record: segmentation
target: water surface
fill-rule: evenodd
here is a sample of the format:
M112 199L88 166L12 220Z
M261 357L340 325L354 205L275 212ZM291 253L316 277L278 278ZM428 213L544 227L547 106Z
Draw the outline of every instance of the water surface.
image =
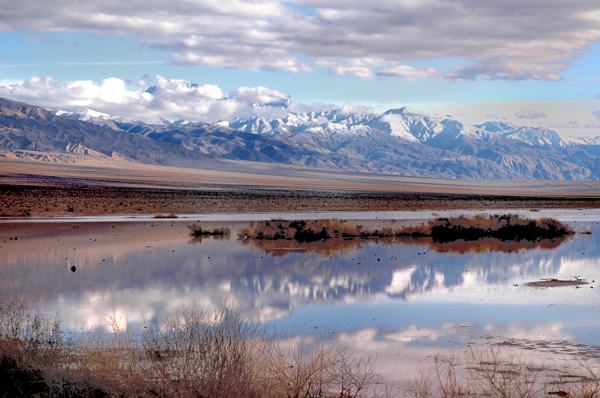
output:
M202 220L207 225L230 226L234 230L230 239L191 240L186 225L199 219L190 216L184 220L128 220L95 218L92 223L79 219L31 223L3 223L0 227L0 289L3 295L25 299L32 308L52 316L59 315L68 330L107 329L115 319L122 327L140 328L148 324L157 324L168 315L194 305L214 308L227 304L237 308L244 316L287 335L331 340L355 352L376 354L379 369L391 379L404 367L416 372L415 362L425 366L436 352L462 349L474 343L488 341L522 348L544 360L558 354L582 358L600 358L600 214L586 210L546 211L561 217L579 231L588 231L592 234L579 234L559 245L496 252L486 245L476 248L438 248L417 243L397 244L381 241L355 241L339 247L328 247L321 250L297 250L273 242L268 248L237 240L235 231L246 223L247 215L226 221ZM550 277L565 279L576 277L584 278L591 283L584 287L528 288L524 283ZM420 211L405 218L418 219L431 215ZM334 214L341 218L369 218L353 214ZM292 215L278 214L268 218L296 218ZM376 217L402 219L397 214Z

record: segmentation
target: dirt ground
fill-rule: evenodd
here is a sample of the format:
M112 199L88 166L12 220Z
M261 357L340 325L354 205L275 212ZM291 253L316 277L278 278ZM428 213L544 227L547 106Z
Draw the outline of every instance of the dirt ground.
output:
M517 208L533 209L542 208L600 208L600 198L581 198L533 197L459 194L333 192L278 190L261 190L248 188L203 190L140 188L90 185L55 185L49 186L0 184L0 216L24 217L70 215L79 216L129 214L195 214L251 212L332 211L422 210L426 210Z
M539 208L600 208L600 182L588 181L499 181L453 180L385 175L369 175L244 162L222 162L216 165L221 169L193 169L139 164L113 165L67 164L9 159L0 159L0 215L26 217L66 215L171 214L192 214L254 212L341 211L485 209L506 208L534 209Z

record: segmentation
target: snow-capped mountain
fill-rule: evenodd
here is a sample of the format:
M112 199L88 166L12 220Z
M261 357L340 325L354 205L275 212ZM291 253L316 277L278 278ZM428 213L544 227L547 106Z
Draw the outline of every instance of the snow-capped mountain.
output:
M576 145L583 145L600 146L600 136L595 136L597 137L570 137L567 143L567 145L571 144Z
M198 167L202 160L219 159L233 159L337 169L362 172L452 178L517 179L600 179L600 139L563 140L554 130L538 127L517 126L506 122L490 121L474 125L468 125L453 117L426 114L409 108L392 109L380 114L359 114L338 109L316 112L295 113L290 111L282 117L273 119L255 116L247 119L226 120L216 123L194 122L186 120L164 121L160 124L148 124L124 120L89 110L79 114L47 111L41 108L8 100L0 100L0 148L11 150L73 151L76 145L110 156L116 153L123 157L142 162Z
M271 120L261 117L220 122L220 125L244 132L260 134L275 134L308 132L322 134L367 134L377 131L386 133L393 137L416 143L431 143L435 146L443 146L442 142L463 137L489 138L495 136L501 136L522 142L532 146L544 146L563 147L568 144L554 131L546 128L519 126L504 122L487 122L471 126L466 126L458 120L448 117L444 117L419 112L408 107L397 109L391 109L379 115L361 115L345 114L334 111L295 114L291 113L285 118ZM581 141L580 143L592 143L592 141Z

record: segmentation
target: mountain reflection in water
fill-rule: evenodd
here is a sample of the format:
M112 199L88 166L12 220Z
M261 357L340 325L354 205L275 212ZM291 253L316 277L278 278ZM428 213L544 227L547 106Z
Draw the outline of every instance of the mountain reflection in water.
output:
M0 231L0 290L3 295L24 299L34 308L50 315L59 314L67 328L108 328L111 319L117 319L122 326L138 327L147 323L158 323L168 315L192 305L212 307L228 304L238 309L244 316L291 334L335 333L339 340L370 336L378 348L383 341L399 342L412 347L427 346L431 351L465 342L480 335L570 339L587 344L599 344L598 289L582 288L535 289L524 287L525 282L552 277L567 279L576 276L592 281L600 281L600 227L594 223L585 223L592 235L576 235L564 242L546 241L524 244L491 240L437 244L427 240L408 241L344 239L299 246L291 241L238 241L234 231L231 239L204 238L191 244L186 222L174 222L46 226L42 224L5 227ZM76 273L69 270L71 265L77 265Z

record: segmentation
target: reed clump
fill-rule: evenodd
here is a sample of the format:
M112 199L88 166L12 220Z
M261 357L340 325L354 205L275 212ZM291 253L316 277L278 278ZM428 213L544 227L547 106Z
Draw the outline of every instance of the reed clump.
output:
M147 327L138 332L122 328L117 319L113 320L112 333L97 335L91 332L76 340L66 338L57 320L26 311L24 306L13 301L0 301L0 396L79 397L253 397L332 398L389 397L393 394L375 371L373 357L353 357L350 352L335 350L334 346L321 342L306 345L294 338L280 338L267 334L253 323L246 321L229 307L211 311L201 308L189 308L170 317L158 325ZM463 357L436 355L432 366L411 382L403 395L423 398L446 397L540 397L548 395L591 398L600 395L600 369L593 364L582 362L572 368L559 369L532 364L513 352L491 346L468 350Z
M504 349L491 345L486 347L478 347L467 350L463 355L435 355L433 367L421 372L420 376L411 381L406 395L418 398L452 398L509 397L532 398L552 396L576 398L592 398L600 395L600 369L597 365L583 361L572 367L557 368L551 364L547 366L533 363L523 358L518 352Z
M463 216L450 218L439 218L428 222L427 227L433 240L439 242L447 242L459 239L466 240L477 240L483 238L493 238L505 241L536 241L544 239L555 239L564 237L575 233L571 228L557 220L549 218L531 219L515 215L479 215L472 217Z
M192 225L187 226L190 231L190 235L195 238L210 237L214 237L229 238L231 233L231 229L223 227L209 228L204 227L200 225Z
M368 228L359 224L337 219L327 220L303 220L289 221L277 220L254 223L240 231L239 237L244 240L248 239L261 240L293 240L306 243L342 238L343 239L400 238L411 239L430 238L435 242L450 242L459 240L472 241L485 238L491 238L503 241L534 241L563 238L574 233L570 228L557 220L546 218L537 220L525 218L517 215L479 215L471 217L462 216L449 218L436 218L420 225L395 227L385 226L378 228Z
M386 396L379 387L381 383L369 358L355 359L329 345L317 342L309 349L291 340L269 335L228 308L211 311L201 308L192 308L173 315L157 326L149 326L138 332L122 328L117 319L113 323L112 333L97 335L90 331L77 340L70 341L65 338L57 322L38 314L28 314L22 306L0 303L0 396L87 397L267 397L373 397Z
M155 214L154 217L156 219L174 219L178 218L178 215L176 213L170 212L172 213L164 214Z

